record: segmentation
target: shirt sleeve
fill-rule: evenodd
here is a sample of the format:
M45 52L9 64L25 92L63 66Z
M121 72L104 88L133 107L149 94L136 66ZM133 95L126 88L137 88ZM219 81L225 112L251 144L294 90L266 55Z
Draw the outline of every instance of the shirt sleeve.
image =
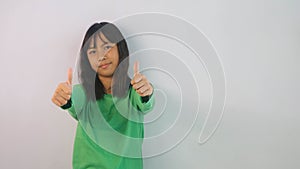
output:
M74 85L72 91L71 99L65 105L61 106L62 109L67 110L72 117L76 120L78 120L77 113L78 112L80 112L83 107L83 103L85 102L85 94L83 89L81 85Z
M72 102L72 98L71 97L69 101L68 99L68 101L65 105L61 106L61 108L68 111L69 113L74 119L78 120L77 117L75 110L75 109Z
M133 106L139 111L145 114L152 110L153 108L154 102L154 98L153 93L149 96L147 96L143 97L138 94L132 86L130 87L131 97L131 101Z

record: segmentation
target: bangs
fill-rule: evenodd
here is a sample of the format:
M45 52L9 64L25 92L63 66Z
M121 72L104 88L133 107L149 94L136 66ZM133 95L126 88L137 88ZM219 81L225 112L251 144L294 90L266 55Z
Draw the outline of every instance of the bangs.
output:
M97 42L97 34L99 38L103 41L100 36L100 32L95 32L85 43L84 47L83 48L84 51L86 51L90 48L96 48L98 47Z
M112 24L108 24L104 26L99 30L99 31L106 37L109 42L117 44L123 40L124 40L124 37L123 36L116 26ZM100 38L103 42L103 39L101 37Z
M87 40L85 47L85 51L86 51L90 48L96 48L98 47L97 38L98 38L104 43L113 43L111 44L116 45L121 41L116 42L112 42L110 39L111 37L114 37L114 38L111 39L116 40L116 38L113 36L110 35L112 34L108 34L106 35L100 30L96 32ZM101 36L100 34L102 33L103 35L107 40L104 40Z

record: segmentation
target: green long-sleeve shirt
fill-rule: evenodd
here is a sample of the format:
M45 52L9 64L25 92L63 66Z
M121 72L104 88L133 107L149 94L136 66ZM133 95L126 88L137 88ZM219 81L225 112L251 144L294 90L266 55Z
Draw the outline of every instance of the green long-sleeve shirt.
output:
M136 92L131 86L127 94L124 98L116 98L109 94L105 94L102 99L95 101L87 101L83 87L80 85L75 85L71 96L72 100L71 107L67 109L71 115L78 121L73 153L73 169L143 169L142 148L142 143L144 136L144 131L143 118L144 114L152 109L154 100L152 96L145 101Z

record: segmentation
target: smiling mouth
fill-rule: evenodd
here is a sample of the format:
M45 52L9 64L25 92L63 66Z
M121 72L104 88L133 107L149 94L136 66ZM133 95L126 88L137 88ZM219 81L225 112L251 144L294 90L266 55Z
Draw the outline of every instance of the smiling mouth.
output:
M107 64L103 64L99 66L99 68L104 69L105 69L109 66L110 66L111 63L105 63Z

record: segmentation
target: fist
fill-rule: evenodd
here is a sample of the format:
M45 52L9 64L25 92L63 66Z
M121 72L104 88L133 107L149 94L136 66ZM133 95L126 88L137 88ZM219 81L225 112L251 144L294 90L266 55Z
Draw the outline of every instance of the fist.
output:
M70 67L68 70L68 78L66 82L59 83L53 95L52 99L51 99L54 104L60 107L66 104L71 97L72 91L72 70Z
M151 95L153 93L153 89L151 85L145 76L139 73L139 64L140 63L136 62L134 64L134 76L132 80L131 79L131 83L133 87L140 96L142 96L142 97Z

